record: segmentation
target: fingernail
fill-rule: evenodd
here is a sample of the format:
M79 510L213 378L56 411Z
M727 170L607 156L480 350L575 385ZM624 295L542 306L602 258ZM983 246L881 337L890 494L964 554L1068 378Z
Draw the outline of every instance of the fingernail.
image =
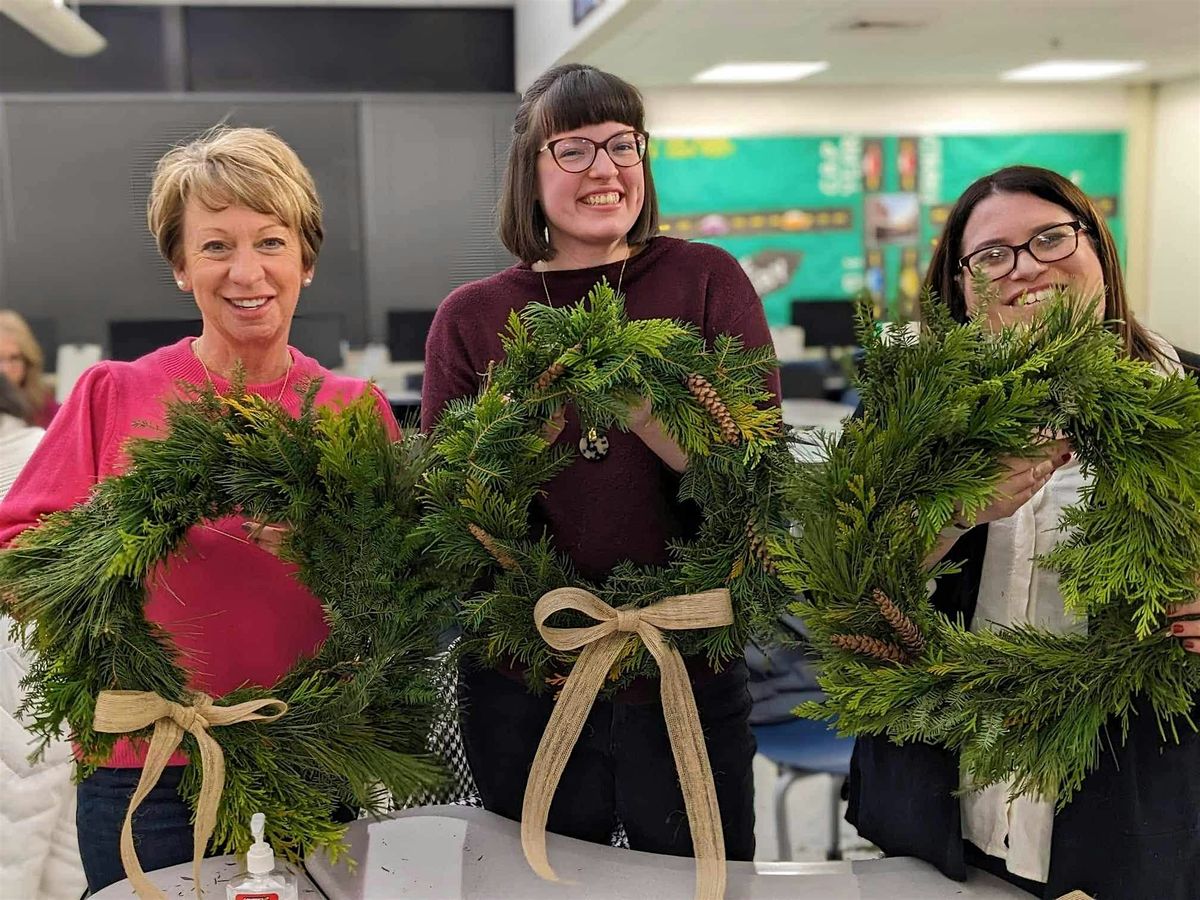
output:
M243 530L248 532L252 530L253 524L247 521L242 523L241 527Z
M1184 631L1184 625L1180 623L1176 623L1171 626L1171 630L1173 634L1182 634Z
M1196 640L1188 640L1184 642L1185 648L1189 650L1200 650L1200 641Z
M1064 464L1070 461L1071 455L1069 452L1062 455L1061 459Z

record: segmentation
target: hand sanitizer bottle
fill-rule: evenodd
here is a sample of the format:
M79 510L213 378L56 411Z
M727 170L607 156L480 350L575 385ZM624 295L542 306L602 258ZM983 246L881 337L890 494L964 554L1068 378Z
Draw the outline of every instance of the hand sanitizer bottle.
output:
M247 874L238 876L228 883L226 889L226 900L298 900L297 887L294 877L286 872L275 868L275 860L271 846L264 841L265 814L257 813L252 816L251 829L255 842L247 853Z

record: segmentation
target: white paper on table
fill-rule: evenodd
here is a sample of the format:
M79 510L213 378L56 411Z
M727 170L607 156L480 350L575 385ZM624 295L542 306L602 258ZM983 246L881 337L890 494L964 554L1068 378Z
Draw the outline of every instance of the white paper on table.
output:
M399 818L372 823L368 826L368 851L357 861L362 877L362 900L392 900L396 898L421 898L425 900L462 900L463 852L468 823L460 819L437 816Z

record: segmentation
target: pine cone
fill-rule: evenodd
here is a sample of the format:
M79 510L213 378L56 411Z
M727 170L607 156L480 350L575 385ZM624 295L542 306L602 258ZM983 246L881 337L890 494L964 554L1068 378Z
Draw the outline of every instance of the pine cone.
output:
M556 360L536 379L534 387L538 391L543 391L551 385L567 371L567 367L562 363ZM582 348L582 344L576 344L569 352L579 352Z
M830 636L830 642L840 648L858 654L870 656L880 660L892 662L905 663L909 661L904 651L897 645L865 635L839 635Z
M538 391L543 391L566 372L566 367L561 363L556 361L547 368L538 378L535 383L535 389Z
M686 387L717 423L720 429L724 442L733 445L740 443L741 437L739 429L729 413L728 409L710 383L704 377L697 374L691 374L685 381Z
M469 523L467 528L470 532L497 562L506 570L510 571L517 570L519 567L515 559L502 548L498 544L494 538L481 527L474 523Z
M777 575L778 571L770 557L766 542L753 519L747 521L746 532L751 553L763 568L771 575Z
M872 598L879 607L882 615L896 634L907 653L914 657L919 656L924 652L926 645L923 637L914 622L900 610L898 606L880 589L876 589L873 593Z

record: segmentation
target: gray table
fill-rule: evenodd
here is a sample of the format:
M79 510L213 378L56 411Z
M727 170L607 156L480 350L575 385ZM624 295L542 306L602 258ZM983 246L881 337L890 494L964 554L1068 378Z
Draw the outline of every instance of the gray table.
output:
M225 900L227 882L244 870L235 856L223 856L205 859L202 864L201 879L204 900ZM194 900L192 863L190 862L147 873L152 882L164 892L168 900ZM109 886L90 896L89 900L138 900L127 879ZM298 900L324 900L324 896L303 871L292 868L293 873L297 875Z
M306 863L309 876L330 900L432 900L455 896L467 900L539 900L543 898L609 900L632 898L639 900L692 900L694 885L693 860L624 850L548 834L549 859L564 883L543 882L528 868L521 851L518 824L481 809L445 806L407 810L377 824L362 820L353 824L348 834L352 855L359 863L353 871L316 856ZM935 900L977 900L1028 899L1028 895L990 875L973 870L967 883L952 882L926 863L906 858L804 863L728 863L728 900ZM448 859L461 863L457 871L449 872ZM457 838L447 838L457 828Z

